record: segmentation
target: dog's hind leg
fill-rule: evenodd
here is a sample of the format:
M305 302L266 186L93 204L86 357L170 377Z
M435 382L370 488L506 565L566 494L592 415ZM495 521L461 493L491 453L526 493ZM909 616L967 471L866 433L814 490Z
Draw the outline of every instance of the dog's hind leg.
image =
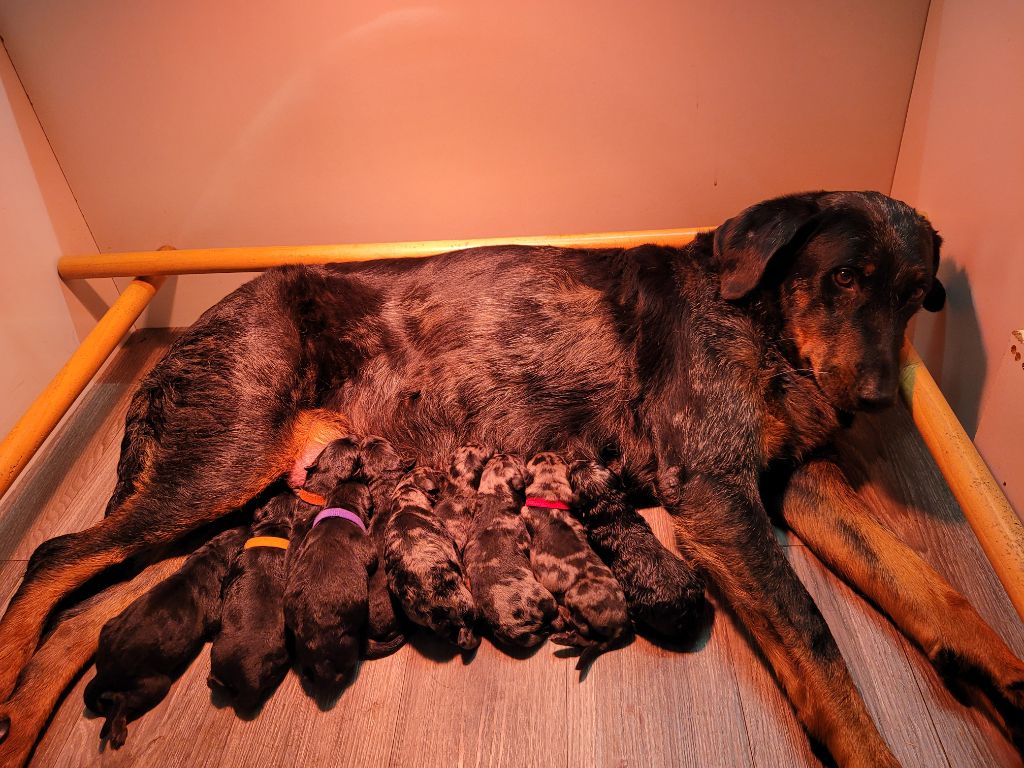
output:
M659 483L663 504L673 515L679 544L709 576L761 648L807 731L828 749L840 766L897 768L897 762L872 721L830 631L813 600L792 569L774 535L760 498L756 476L719 478L693 474L681 485L676 473L665 473Z
M119 614L132 602L157 583L173 573L186 557L182 555L165 559L151 565L131 579L111 586L72 609L47 638L22 672L16 694L0 706L0 765L11 766L25 764L60 697L95 653L101 628L110 619Z
M786 522L831 569L878 605L926 654L942 675L979 687L990 698L1003 717L1019 751L1024 749L1024 665L963 597L913 550L877 521L869 507L853 490L839 466L827 459L817 459L802 465L790 480L783 498L783 512Z
M0 699L9 697L19 673L35 649L46 616L63 596L102 570L148 548L168 542L247 503L268 484L289 470L321 419L303 416L302 406L312 401L311 373L304 368L300 339L284 307L266 307L268 284L257 279L215 307L174 344L136 391L129 409L115 489L105 518L90 529L46 541L33 553L24 579L0 623Z

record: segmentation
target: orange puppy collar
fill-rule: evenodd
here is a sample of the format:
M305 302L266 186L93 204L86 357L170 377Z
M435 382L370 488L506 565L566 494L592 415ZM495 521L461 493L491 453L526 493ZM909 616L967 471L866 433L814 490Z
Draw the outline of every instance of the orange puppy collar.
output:
M287 550L289 546L289 542L286 538L271 536L259 536L248 539L243 546L245 550L258 547L265 547L278 548L283 550Z
M295 495L303 501L310 504L315 505L322 506L326 504L326 499L320 495L300 487L295 489L294 490Z

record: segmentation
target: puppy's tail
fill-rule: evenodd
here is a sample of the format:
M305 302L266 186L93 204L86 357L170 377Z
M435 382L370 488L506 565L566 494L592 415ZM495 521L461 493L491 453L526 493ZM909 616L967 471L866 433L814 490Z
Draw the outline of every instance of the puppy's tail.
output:
M404 634L400 633L388 639L368 639L366 647L365 658L369 660L379 659L390 655L394 653L405 644L407 639Z

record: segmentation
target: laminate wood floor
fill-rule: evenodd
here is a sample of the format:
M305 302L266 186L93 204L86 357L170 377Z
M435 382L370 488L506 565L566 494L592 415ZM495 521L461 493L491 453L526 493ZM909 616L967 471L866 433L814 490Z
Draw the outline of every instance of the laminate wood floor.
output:
M571 659L557 657L549 643L524 660L507 657L485 642L469 664L423 637L386 659L364 664L353 684L330 711L320 711L291 674L257 718L240 721L229 708L214 708L205 682L210 658L205 650L160 706L130 726L128 743L120 751L99 751L99 721L83 711L82 690L94 672L88 669L68 693L35 751L33 766L419 766L701 766L812 766L820 764L773 678L731 615L719 608L713 627L693 652L675 652L639 639L626 648L598 659L582 683ZM884 737L906 766L1014 766L1022 763L999 728L983 712L957 703L916 649L860 597L836 579L792 536L781 533L791 562L821 608ZM177 332L148 329L134 334L106 367L0 506L0 593L10 596L35 545L52 536L77 530L98 521L113 485L124 417L133 384L163 353ZM846 468L878 515L962 591L1019 655L1024 653L1024 629L901 405L886 414L863 418L841 447ZM658 509L646 513L663 539L670 539L667 516Z

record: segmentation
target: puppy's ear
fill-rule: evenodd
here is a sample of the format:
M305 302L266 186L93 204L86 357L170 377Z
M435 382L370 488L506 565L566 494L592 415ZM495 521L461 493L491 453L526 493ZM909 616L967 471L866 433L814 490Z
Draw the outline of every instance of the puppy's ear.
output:
M820 209L818 202L822 192L771 199L755 205L723 223L714 233L714 259L719 271L721 297L734 302L747 296L760 282L771 260L778 252L797 238L798 233L808 231Z
M946 297L946 293L943 284L939 281L937 274L933 278L932 286L923 301L922 306L925 310L932 312L937 312L944 308ZM940 235L933 230L932 236L933 244L933 250L935 261L935 274L938 269L942 239Z

